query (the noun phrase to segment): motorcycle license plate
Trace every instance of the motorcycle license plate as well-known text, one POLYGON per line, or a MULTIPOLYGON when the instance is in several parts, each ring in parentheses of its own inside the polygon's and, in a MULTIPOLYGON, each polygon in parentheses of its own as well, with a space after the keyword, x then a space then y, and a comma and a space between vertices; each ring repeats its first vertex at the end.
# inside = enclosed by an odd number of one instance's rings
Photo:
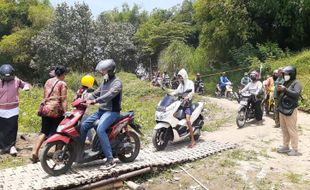
POLYGON ((243 105, 247 105, 247 101, 240 101, 240 104, 243 105))

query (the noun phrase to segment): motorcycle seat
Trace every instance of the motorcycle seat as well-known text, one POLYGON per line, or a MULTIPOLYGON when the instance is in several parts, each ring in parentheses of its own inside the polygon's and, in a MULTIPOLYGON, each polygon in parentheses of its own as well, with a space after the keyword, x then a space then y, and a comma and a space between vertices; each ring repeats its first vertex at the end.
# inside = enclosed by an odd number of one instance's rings
MULTIPOLYGON (((130 112, 122 112, 121 111, 120 116, 111 126, 123 119, 127 117, 131 117, 134 116, 134 112, 132 111, 128 111, 130 112)), ((93 127, 97 127, 99 123, 99 119, 95 121, 93 125, 95 126, 93 127)))

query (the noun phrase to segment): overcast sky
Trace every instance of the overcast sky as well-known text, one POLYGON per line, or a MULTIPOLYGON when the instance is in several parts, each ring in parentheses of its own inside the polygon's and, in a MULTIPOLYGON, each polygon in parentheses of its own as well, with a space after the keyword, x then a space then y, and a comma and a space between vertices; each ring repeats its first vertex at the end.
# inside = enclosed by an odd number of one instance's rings
MULTIPOLYGON (((175 5, 183 3, 182 2, 182 0, 84 0, 85 3, 88 4, 92 12, 95 17, 99 15, 100 13, 104 11, 111 10, 116 7, 121 7, 122 3, 127 3, 131 8, 134 3, 135 3, 142 7, 141 8, 150 12, 155 8, 165 8, 163 9, 169 8, 175 5)), ((50 0, 52 4, 54 7, 59 3, 66 2, 70 5, 74 5, 74 2, 83 2, 83 0, 50 0)))

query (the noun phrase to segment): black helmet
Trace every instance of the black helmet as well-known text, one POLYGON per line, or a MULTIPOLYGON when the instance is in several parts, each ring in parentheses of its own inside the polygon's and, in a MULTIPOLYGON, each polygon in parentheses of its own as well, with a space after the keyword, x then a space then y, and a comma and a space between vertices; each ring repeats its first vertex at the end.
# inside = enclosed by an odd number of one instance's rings
POLYGON ((292 80, 296 79, 297 72, 295 67, 291 66, 286 66, 285 68, 284 66, 283 72, 289 75, 290 76, 290 80, 292 80))
POLYGON ((115 75, 116 65, 113 59, 107 59, 100 61, 97 65, 95 70, 99 72, 101 72, 103 70, 107 69, 108 73, 109 76, 113 76, 115 75))
POLYGON ((12 65, 9 64, 5 64, 1 66, 0 69, 0 76, 2 80, 7 81, 13 80, 15 77, 15 70, 12 66, 12 65))

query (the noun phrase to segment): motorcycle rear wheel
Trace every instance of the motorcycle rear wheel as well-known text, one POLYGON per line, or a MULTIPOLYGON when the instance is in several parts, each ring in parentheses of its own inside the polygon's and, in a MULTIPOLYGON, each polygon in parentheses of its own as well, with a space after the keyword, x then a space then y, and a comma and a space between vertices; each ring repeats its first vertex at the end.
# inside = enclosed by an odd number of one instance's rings
POLYGON ((236 123, 239 129, 240 128, 244 127, 244 126, 246 122, 246 113, 244 109, 240 111, 239 112, 236 119, 236 123))
POLYGON ((167 147, 168 143, 168 139, 166 134, 168 131, 168 129, 166 128, 162 128, 158 129, 155 129, 152 136, 152 140, 153 144, 156 149, 157 150, 159 151, 163 150, 167 147))
POLYGON ((136 133, 132 131, 128 131, 127 134, 128 135, 124 138, 127 138, 125 143, 129 143, 133 145, 134 145, 133 150, 129 153, 131 154, 123 153, 118 155, 118 159, 123 162, 125 163, 132 162, 135 160, 138 155, 140 150, 140 146, 141 146, 139 137, 136 133))
POLYGON ((44 147, 42 153, 40 157, 40 162, 42 167, 45 172, 53 176, 57 176, 66 173, 71 167, 75 159, 75 154, 73 148, 69 146, 67 149, 65 149, 66 145, 64 142, 60 141, 54 141, 56 142, 47 143, 44 147), (60 165, 64 165, 63 166, 57 169, 55 168, 60 165), (55 149, 52 148, 55 147, 55 149))

